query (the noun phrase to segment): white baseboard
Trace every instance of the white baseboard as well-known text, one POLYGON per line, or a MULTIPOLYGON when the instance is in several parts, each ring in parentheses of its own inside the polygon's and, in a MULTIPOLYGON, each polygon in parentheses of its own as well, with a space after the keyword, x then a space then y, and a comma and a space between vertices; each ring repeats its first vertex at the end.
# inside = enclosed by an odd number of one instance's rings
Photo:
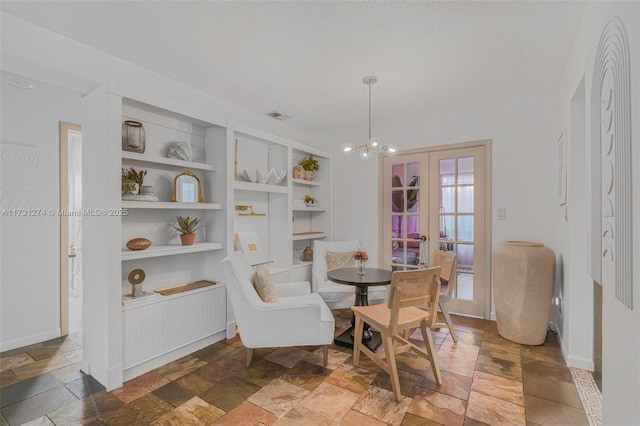
POLYGON ((491 312, 490 314, 490 318, 492 321, 496 321, 497 319, 496 314, 495 312, 491 312))
POLYGON ((563 339, 561 331, 558 327, 554 322, 550 322, 549 326, 553 331, 557 333, 558 338, 560 345, 563 357, 567 366, 581 369, 589 371, 594 371, 594 364, 593 360, 582 357, 574 356, 569 354, 563 339))
POLYGON ((61 328, 56 329, 47 331, 29 336, 19 338, 11 340, 4 342, 0 342, 0 352, 3 352, 22 347, 49 340, 56 338, 61 337, 61 328))
POLYGON ((123 367, 121 363, 115 366, 108 369, 107 374, 107 383, 103 384, 108 392, 109 392, 117 388, 122 386, 123 382, 123 367))

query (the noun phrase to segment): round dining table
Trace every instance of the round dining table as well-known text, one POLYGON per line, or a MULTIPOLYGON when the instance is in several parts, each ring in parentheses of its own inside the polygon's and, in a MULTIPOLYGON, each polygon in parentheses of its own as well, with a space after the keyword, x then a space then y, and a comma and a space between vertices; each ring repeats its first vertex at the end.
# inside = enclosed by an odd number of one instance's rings
MULTIPOLYGON (((358 274, 356 268, 339 268, 327 272, 327 278, 334 282, 342 284, 355 286, 355 295, 354 306, 368 306, 368 287, 373 286, 386 285, 390 284, 392 272, 388 270, 376 268, 365 268, 362 275, 358 274)), ((363 342, 370 350, 374 351, 382 344, 380 334, 374 331, 370 331, 368 324, 365 324, 363 334, 363 342)), ((336 337, 334 341, 337 345, 353 348, 353 333, 355 329, 355 317, 352 316, 351 327, 343 333, 336 337)))

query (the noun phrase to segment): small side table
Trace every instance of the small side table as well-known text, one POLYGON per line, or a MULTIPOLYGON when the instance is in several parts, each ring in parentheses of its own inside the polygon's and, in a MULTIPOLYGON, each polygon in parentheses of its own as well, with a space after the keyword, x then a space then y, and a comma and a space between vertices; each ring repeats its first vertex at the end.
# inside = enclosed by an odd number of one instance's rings
MULTIPOLYGON (((355 268, 341 268, 333 270, 327 272, 327 278, 334 282, 342 284, 355 286, 355 295, 354 306, 368 306, 368 287, 373 286, 386 285, 390 284, 392 272, 388 270, 375 268, 365 268, 365 275, 358 275, 355 268)), ((370 331, 368 324, 365 323, 362 343, 374 352, 381 344, 381 338, 379 333, 370 331)), ((337 345, 353 348, 353 334, 355 327, 355 317, 352 316, 351 327, 343 333, 336 337, 334 341, 337 345)))

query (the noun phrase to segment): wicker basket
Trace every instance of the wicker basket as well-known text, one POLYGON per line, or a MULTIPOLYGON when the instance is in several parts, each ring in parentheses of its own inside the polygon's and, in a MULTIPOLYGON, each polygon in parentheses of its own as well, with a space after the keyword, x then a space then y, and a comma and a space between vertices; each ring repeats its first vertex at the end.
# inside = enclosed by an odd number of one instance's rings
POLYGON ((142 250, 146 249, 151 246, 151 241, 145 238, 135 238, 130 240, 126 243, 126 247, 131 250, 142 250))

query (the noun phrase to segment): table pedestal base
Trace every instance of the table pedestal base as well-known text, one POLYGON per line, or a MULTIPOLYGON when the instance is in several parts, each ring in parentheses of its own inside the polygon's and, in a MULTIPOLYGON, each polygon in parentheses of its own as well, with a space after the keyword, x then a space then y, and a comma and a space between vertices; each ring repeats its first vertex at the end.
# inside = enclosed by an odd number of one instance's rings
MULTIPOLYGON (((353 327, 350 327, 344 332, 338 336, 334 339, 334 343, 337 345, 350 348, 353 348, 354 344, 354 340, 352 335, 353 331, 353 327)), ((372 334, 371 338, 367 340, 363 340, 363 344, 372 351, 374 352, 380 347, 382 343, 380 333, 373 331, 370 333, 372 334)))

